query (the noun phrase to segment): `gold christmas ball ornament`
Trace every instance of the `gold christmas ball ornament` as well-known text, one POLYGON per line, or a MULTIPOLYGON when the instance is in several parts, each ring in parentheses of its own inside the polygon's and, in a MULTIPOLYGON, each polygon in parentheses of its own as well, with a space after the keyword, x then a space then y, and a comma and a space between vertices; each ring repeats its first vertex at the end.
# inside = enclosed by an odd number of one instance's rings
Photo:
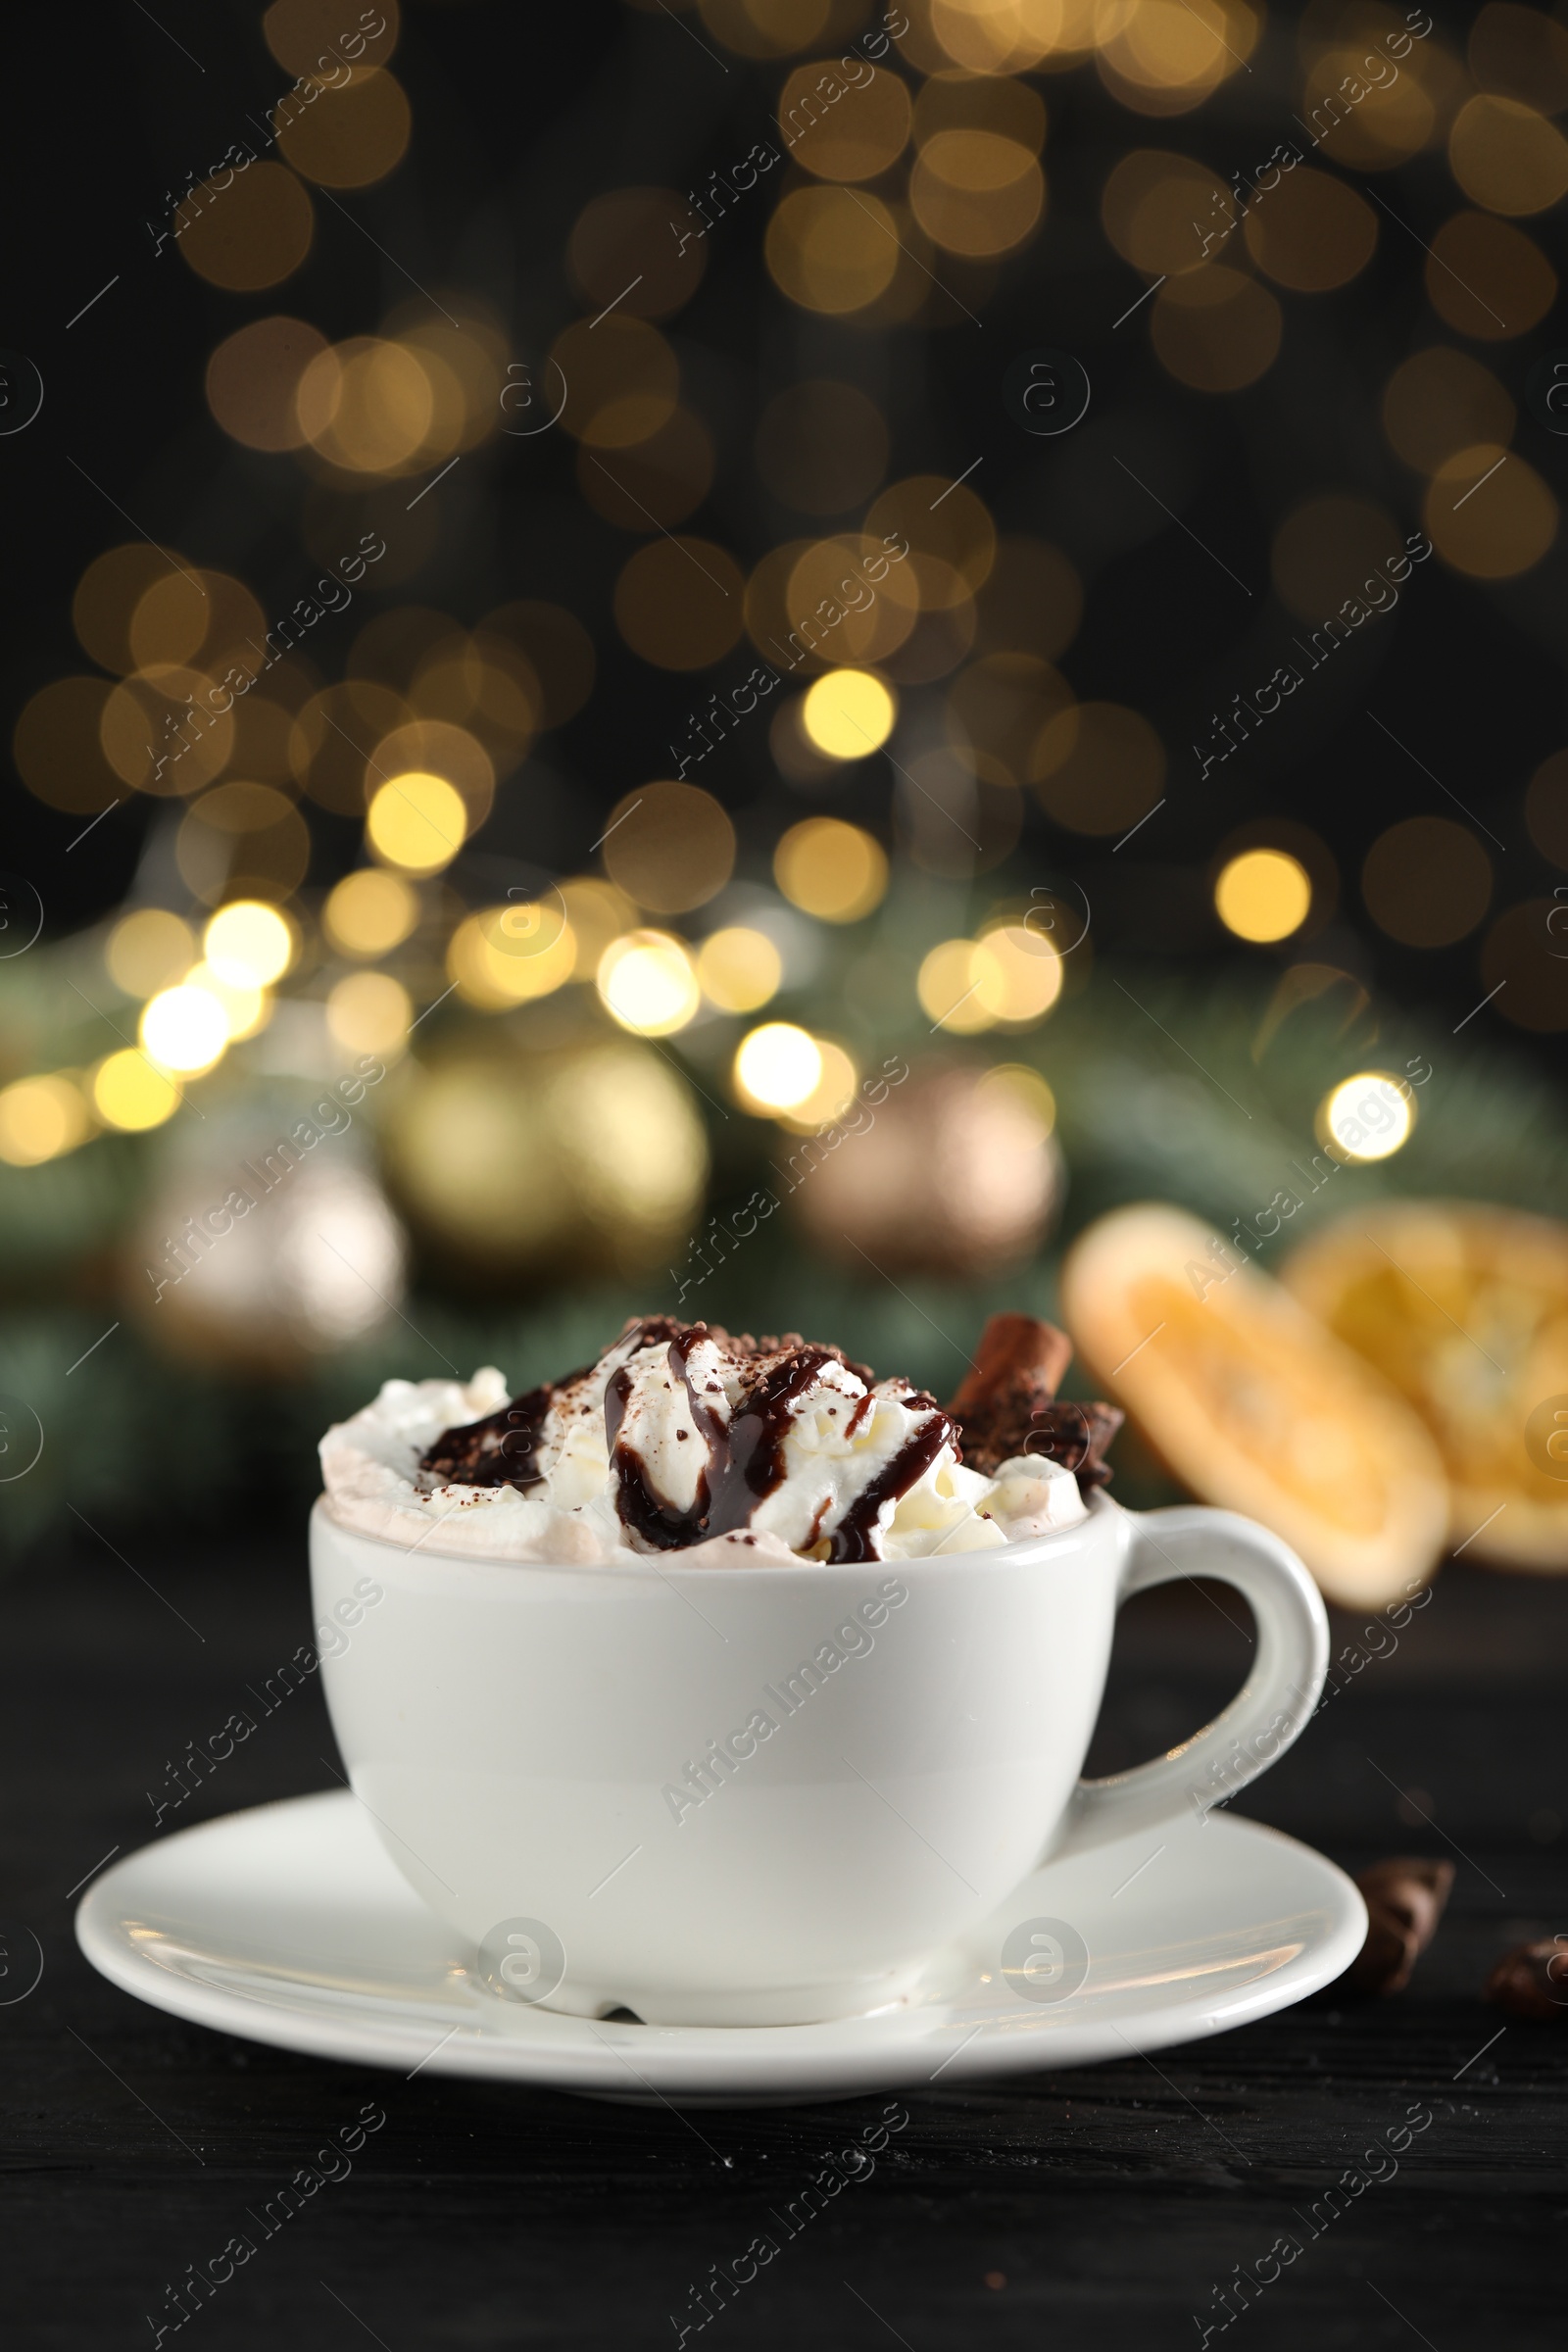
POLYGON ((581 1272, 642 1273, 662 1264, 698 1215, 709 1170, 706 1133, 690 1089, 659 1053, 630 1039, 532 1052, 497 1042, 438 1064, 410 1070, 383 1134, 386 1166, 395 1197, 422 1240, 440 1259, 468 1273, 524 1283, 581 1272))
POLYGON ((823 1253, 863 1271, 867 1258, 883 1273, 913 1272, 951 1277, 987 1275, 1030 1255, 1046 1235, 1062 1194, 1062 1162, 1054 1137, 1054 1103, 1045 1080, 1025 1065, 983 1066, 932 1058, 892 1079, 881 1102, 864 1086, 840 1121, 793 1146, 785 1165, 793 1186, 789 1205, 823 1253))
POLYGON ((405 1289, 406 1238, 358 1139, 347 1132, 354 1116, 334 1086, 314 1105, 289 1104, 270 1119, 216 1120, 193 1140, 172 1128, 159 1181, 131 1238, 123 1272, 127 1302, 144 1329, 172 1352, 239 1373, 289 1378, 318 1358, 367 1337, 393 1318, 405 1289))

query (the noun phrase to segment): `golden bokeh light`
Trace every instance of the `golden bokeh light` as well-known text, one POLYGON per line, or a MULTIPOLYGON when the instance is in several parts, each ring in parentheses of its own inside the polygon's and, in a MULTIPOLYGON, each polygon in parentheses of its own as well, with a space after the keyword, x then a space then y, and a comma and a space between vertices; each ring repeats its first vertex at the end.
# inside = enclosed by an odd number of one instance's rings
POLYGON ((80 674, 56 679, 33 694, 20 712, 13 736, 13 757, 27 790, 51 808, 73 814, 101 813, 124 796, 125 782, 107 759, 102 738, 102 721, 112 690, 106 681, 80 674))
POLYGON ((1524 811, 1527 829, 1534 844, 1545 858, 1568 871, 1568 751, 1558 751, 1542 763, 1532 777, 1526 791, 1524 811))
POLYGON ((1102 222, 1109 242, 1131 266, 1154 279, 1196 270, 1203 262, 1208 249, 1203 239, 1222 236, 1237 218, 1234 194, 1216 174, 1193 159, 1172 151, 1138 149, 1122 158, 1107 176, 1101 202, 1102 222))
POLYGON ((1425 270, 1427 298, 1443 319, 1456 331, 1485 342, 1509 339, 1528 331, 1544 318, 1557 298, 1558 276, 1537 242, 1509 222, 1480 212, 1459 212, 1436 231, 1425 270))
POLYGON ((368 678, 351 678, 311 695, 290 722, 285 748, 292 776, 319 806, 363 820, 368 804, 368 786, 378 780, 368 762, 377 746, 410 721, 409 707, 402 696, 389 687, 368 678))
POLYGON ((751 1030, 737 1050, 731 1070, 736 1095, 747 1108, 760 1113, 778 1113, 805 1104, 817 1089, 823 1077, 823 1054, 816 1041, 804 1029, 793 1023, 771 1022, 751 1030))
POLYGON ((698 0, 706 29, 722 46, 739 55, 760 60, 777 59, 813 45, 827 30, 832 10, 832 0, 698 0))
POLYGON ((334 984, 327 997, 324 1009, 328 1031, 334 1042, 348 1054, 370 1054, 385 1057, 398 1054, 407 1043, 413 1016, 413 1004, 408 992, 392 975, 367 970, 348 975, 334 984))
POLYGON ((1415 1116, 1413 1094, 1385 1072, 1363 1071, 1344 1080, 1327 1094, 1319 1107, 1315 1124, 1319 1141, 1340 1159, 1359 1165, 1387 1158, 1399 1150, 1413 1131, 1415 1116))
POLYGON ((1339 612, 1344 600, 1356 596, 1390 560, 1403 556, 1403 541, 1398 525, 1384 510, 1363 499, 1330 494, 1307 500, 1288 514, 1275 533, 1270 556, 1272 582, 1284 605, 1299 618, 1317 625, 1339 612))
POLYGON ((733 925, 715 931, 703 942, 697 960, 697 976, 704 996, 719 1010, 745 1013, 758 1009, 777 994, 783 979, 783 963, 777 948, 766 934, 749 926, 733 925))
POLYGON ((390 473, 409 469, 424 450, 436 414, 435 372, 441 363, 402 342, 360 336, 322 350, 307 364, 299 378, 295 406, 301 435, 330 464, 355 473, 390 473))
POLYGON ((185 222, 177 247, 190 269, 211 284, 231 292, 255 292, 278 284, 300 266, 312 246, 315 219, 311 198, 297 176, 283 165, 265 159, 252 162, 220 190, 211 182, 201 183, 181 208, 185 222))
POLYGON ((1035 1121, 1043 1140, 1053 1134, 1056 1121, 1056 1102, 1053 1091, 1043 1076, 1031 1066, 1021 1063, 1000 1063, 992 1066, 978 1081, 975 1091, 977 1102, 1000 1101, 1024 1111, 1035 1121))
POLYGON ((607 823, 603 848, 604 863, 612 882, 639 906, 659 914, 685 912, 708 902, 728 882, 735 866, 736 839, 733 825, 717 800, 700 788, 679 781, 660 781, 641 786, 618 801, 607 823))
POLYGON ((270 1020, 275 1001, 267 988, 230 978, 227 972, 203 959, 187 973, 181 987, 185 992, 206 994, 216 1000, 223 1015, 227 1043, 238 1042, 259 1033, 270 1020))
POLYGON ((1025 83, 1009 77, 943 69, 924 81, 913 108, 916 144, 922 146, 941 131, 952 129, 983 129, 1004 137, 1038 156, 1046 140, 1047 113, 1043 97, 1025 83))
POLYGON ((261 901, 237 900, 222 906, 207 923, 203 936, 204 959, 216 974, 233 987, 265 988, 285 976, 295 956, 297 941, 293 925, 276 906, 261 901))
POLYGON ((306 437, 297 413, 296 395, 303 372, 326 347, 325 338, 310 323, 282 315, 249 322, 217 345, 206 370, 206 397, 216 422, 234 440, 257 451, 275 453, 302 447, 306 437))
POLYGON ((494 800, 495 766, 482 745, 470 730, 443 719, 417 718, 395 728, 377 742, 366 765, 366 790, 372 795, 386 783, 412 772, 439 777, 457 793, 465 808, 467 833, 471 835, 487 820, 494 800))
POLYGON ((1437 345, 1414 354, 1395 370, 1385 390, 1382 413, 1383 430, 1396 454, 1414 470, 1431 474, 1458 452, 1487 441, 1505 447, 1511 442, 1516 420, 1515 404, 1496 377, 1477 360, 1449 347, 1437 345))
POLYGON ((639 1035, 654 1037, 670 1035, 685 1027, 701 1008, 701 989, 689 953, 681 941, 658 930, 639 929, 612 943, 601 957, 596 976, 597 989, 604 1005, 621 1026, 639 1035))
POLYGON ((499 1010, 550 995, 576 975, 579 945, 555 894, 542 903, 511 903, 468 916, 456 930, 448 948, 447 972, 466 1001, 484 1010, 499 1010))
POLYGON ((851 761, 870 756, 886 743, 897 720, 898 699, 879 677, 862 669, 833 669, 814 681, 805 697, 800 720, 813 747, 835 761, 851 761))
MULTIPOLYGON (((783 590, 784 637, 777 646, 798 656, 809 649, 811 662, 885 662, 907 641, 919 617, 920 582, 905 564, 891 568, 882 540, 863 533, 846 533, 805 545, 783 590), (882 572, 880 593, 874 584, 878 570, 882 572)), ((764 559, 748 592, 749 612, 758 600, 769 559, 764 559)))
POLYGON ((39 1165, 78 1147, 91 1132, 91 1119, 79 1088, 64 1074, 50 1074, 21 1079, 0 1090, 0 1158, 17 1168, 39 1165))
POLYGON ((196 940, 188 925, 178 915, 158 907, 144 907, 124 915, 116 924, 105 947, 105 962, 111 978, 125 996, 143 1001, 181 979, 196 959, 196 940))
POLYGON ((1481 954, 1481 987, 1494 998, 1494 1010, 1515 1025, 1538 1035, 1555 1034, 1568 1028, 1568 956, 1563 956, 1562 901, 1536 897, 1508 909, 1491 926, 1481 954))
POLYGON ((675 409, 680 391, 680 368, 672 348, 655 326, 618 309, 595 322, 580 321, 564 330, 552 345, 549 380, 564 403, 560 419, 565 431, 605 452, 637 445, 664 426, 675 409), (560 377, 564 379, 565 393, 559 391, 560 377))
POLYGON ((1012 251, 1038 227, 1046 210, 1046 177, 1033 152, 1016 141, 992 130, 955 128, 938 131, 923 145, 910 175, 909 202, 916 219, 935 244, 960 256, 987 257, 1012 251))
POLYGON ((1116 704, 1100 702, 1070 706, 1048 720, 1037 738, 1029 760, 1029 777, 1043 806, 1055 821, 1078 832, 1096 836, 1124 833, 1154 809, 1164 789, 1165 753, 1156 731, 1141 712, 1116 704))
POLYGON ((1297 292, 1323 292, 1345 285, 1370 263, 1378 242, 1378 218, 1372 207, 1346 182, 1325 172, 1299 168, 1282 179, 1248 216, 1244 227, 1246 247, 1258 267, 1277 283, 1297 292))
POLYGON ((847 86, 829 61, 819 60, 797 68, 786 79, 775 113, 783 135, 791 144, 791 161, 821 179, 854 183, 874 178, 895 165, 909 137, 912 114, 907 84, 894 73, 877 73, 847 86))
POLYGON ((363 959, 383 956, 402 944, 416 930, 421 913, 417 892, 399 874, 377 867, 365 867, 342 878, 329 893, 322 908, 322 923, 329 942, 340 952, 363 959))
POLYGON ((1140 113, 1163 116, 1184 113, 1201 103, 1229 75, 1243 70, 1260 32, 1260 15, 1238 0, 1101 0, 1095 14, 1099 74, 1114 96, 1140 113))
POLYGON ((1556 125, 1530 106, 1505 96, 1485 92, 1469 99, 1456 116, 1448 136, 1449 169, 1466 196, 1490 212, 1516 217, 1535 215, 1556 205, 1568 191, 1568 142, 1556 125))
POLYGON ((864 829, 836 818, 812 817, 796 824, 783 835, 774 852, 773 868, 778 887, 794 906, 825 922, 849 923, 860 920, 881 903, 888 885, 888 861, 880 843, 864 829))
POLYGON ((401 83, 391 73, 373 68, 358 71, 340 86, 323 88, 314 103, 285 126, 276 142, 289 165, 304 177, 328 188, 360 188, 383 178, 403 160, 412 131, 412 110, 401 83))
POLYGON ((729 553, 706 539, 682 536, 653 540, 630 556, 616 582, 612 603, 616 623, 630 649, 654 666, 673 670, 707 668, 733 648, 745 625, 745 578, 729 553))
POLYGON ((1250 943, 1270 944, 1286 939, 1298 930, 1311 910, 1311 882, 1303 866, 1286 852, 1267 847, 1245 851, 1227 861, 1214 883, 1214 906, 1223 925, 1237 937, 1250 943))
POLYGON ((1447 817, 1424 815, 1396 822, 1377 837, 1363 862, 1361 888, 1368 912, 1386 934, 1407 946, 1429 949, 1447 946, 1473 931, 1487 912, 1493 890, 1492 863, 1483 846, 1465 826, 1447 817))
POLYGON ((964 938, 940 942, 923 956, 916 978, 917 1000, 934 1026, 956 1035, 976 1034, 995 1025, 996 1016, 980 996, 977 942, 964 938))
POLYGON ((229 1043, 229 1026, 223 1004, 214 990, 182 982, 154 996, 143 1008, 137 1033, 145 1053, 167 1072, 194 1076, 216 1065, 229 1043))
POLYGON ((1050 938, 1023 920, 1010 919, 988 925, 975 943, 970 971, 976 999, 997 1024, 1018 1028, 1035 1025, 1054 1006, 1060 995, 1064 976, 1062 959, 1050 938))
POLYGON ((1261 377, 1279 354, 1283 318, 1273 294, 1238 270, 1213 262, 1200 271, 1170 278, 1152 304, 1151 334, 1156 355, 1172 376, 1196 390, 1222 394, 1244 389, 1261 377))
POLYGON ((1524 459, 1490 442, 1456 452, 1437 469, 1422 508, 1426 532, 1441 558, 1461 572, 1485 579, 1512 578, 1536 565, 1549 550, 1557 534, 1558 509, 1555 497, 1542 477, 1524 459))
MULTIPOLYGON (((922 71, 945 70, 950 63, 977 76, 995 76, 1031 70, 1061 70, 1081 62, 1094 51, 1096 0, 929 0, 929 52, 915 56, 908 36, 901 44, 922 71)), ((913 12, 916 24, 922 12, 913 12)))
POLYGON ((560 887, 559 894, 577 945, 572 978, 593 981, 604 953, 618 936, 636 927, 639 909, 623 891, 595 874, 572 877, 560 887))
POLYGON ((783 503, 808 514, 839 514, 870 496, 884 477, 890 441, 886 421, 874 402, 853 385, 826 378, 810 378, 775 395, 764 408, 755 438, 756 463, 765 483, 783 503))
POLYGON ((882 592, 905 598, 911 597, 910 581, 916 582, 919 603, 927 609, 951 608, 979 592, 989 576, 996 557, 997 533, 987 507, 973 490, 949 476, 923 474, 906 478, 883 491, 866 514, 865 531, 895 549, 902 541, 911 552, 888 569, 882 592))
MULTIPOLYGON (((1399 66, 1396 79, 1386 74, 1373 101, 1350 104, 1346 88, 1368 87, 1362 76, 1367 52, 1348 42, 1322 51, 1309 72, 1299 110, 1305 126, 1327 159, 1344 170, 1388 170, 1413 156, 1434 137, 1440 117, 1437 97, 1424 85, 1423 73, 1432 74, 1435 82, 1451 71, 1451 59, 1444 66, 1417 46, 1399 66)), ((1395 19, 1384 20, 1392 29, 1395 19)))
POLYGON ((441 871, 461 852, 468 825, 463 795, 445 777, 417 771, 409 771, 389 777, 373 794, 367 816, 367 836, 373 853, 387 864, 417 877, 441 871))
POLYGON ((272 900, 286 900, 305 878, 311 855, 310 830, 289 798, 271 786, 236 781, 218 785, 193 804, 181 821, 175 844, 175 859, 185 884, 202 903, 216 906, 231 896, 272 900))
POLYGON ((127 1048, 109 1054, 94 1070, 91 1087, 93 1106, 105 1124, 125 1132, 145 1132, 165 1122, 178 1107, 182 1097, 176 1081, 141 1051, 127 1048))
POLYGON ((378 0, 374 12, 378 29, 371 34, 365 26, 371 10, 365 9, 352 26, 346 24, 342 0, 272 0, 262 19, 262 31, 271 55, 289 74, 335 79, 345 63, 355 70, 386 63, 397 43, 400 27, 399 0, 378 0))
POLYGON ((1073 706, 1072 690, 1052 663, 1031 650, 985 654, 956 679, 947 699, 946 720, 949 743, 960 761, 987 784, 1005 790, 1016 790, 1030 778, 1036 746, 1050 720, 1073 706))
POLYGON ((85 653, 102 667, 122 677, 136 666, 129 643, 130 620, 147 587, 177 564, 194 571, 181 558, 171 559, 144 541, 137 541, 106 550, 86 566, 74 592, 72 610, 73 624, 85 653))
POLYGON ((834 1040, 813 1038, 819 1058, 819 1075, 808 1095, 774 1114, 788 1131, 798 1134, 818 1134, 842 1118, 854 1102, 860 1076, 850 1054, 834 1040))
POLYGON ((159 798, 186 797, 213 781, 232 760, 235 732, 233 710, 221 709, 220 686, 203 670, 176 663, 159 662, 133 672, 110 691, 102 707, 98 733, 105 758, 123 782, 159 798))
POLYGON ((764 246, 767 267, 780 291, 800 307, 830 316, 846 316, 871 305, 891 285, 899 261, 899 241, 893 217, 878 197, 832 185, 799 187, 784 196, 769 219, 764 246))

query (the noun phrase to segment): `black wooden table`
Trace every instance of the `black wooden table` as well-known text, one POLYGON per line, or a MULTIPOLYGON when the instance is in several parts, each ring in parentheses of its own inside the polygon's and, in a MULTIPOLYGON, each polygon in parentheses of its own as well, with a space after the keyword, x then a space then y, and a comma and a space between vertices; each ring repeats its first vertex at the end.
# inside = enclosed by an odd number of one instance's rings
MULTIPOLYGON (((1457 1564, 1389 1655, 1366 1663, 1244 1805, 1353 1869, 1393 1851, 1450 1855, 1459 1871, 1447 1918, 1407 1992, 1369 2004, 1335 1990, 1270 2021, 1149 2060, 906 2096, 907 2128, 688 2345, 879 2347, 1191 2347, 1209 2337, 1276 2352, 1354 2346, 1561 2348, 1568 2339, 1568 2027, 1509 2024, 1479 1997, 1491 1961, 1516 1939, 1568 1928, 1568 1581, 1497 1578, 1457 1564), (1433 2118, 1392 2166, 1372 2156, 1414 2105, 1433 2118), (1228 2327, 1215 2291, 1261 2271, 1268 2283, 1228 2327), (1341 2216, 1309 2238, 1301 2217, 1349 2174, 1341 2216), (1268 2256, 1287 2232, 1304 2247, 1287 2268, 1268 2256)), ((9 2345, 151 2345, 172 2314, 165 2289, 207 2264, 295 2171, 370 2105, 387 2119, 332 2181, 166 2343, 433 2352, 439 2347, 675 2346, 693 2286, 742 2252, 775 2204, 880 2114, 884 2101, 681 2115, 322 2063, 207 2033, 142 2006, 96 1976, 74 1948, 71 1891, 110 1850, 144 1842, 169 1761, 222 1723, 239 1688, 308 1638, 302 1544, 154 1558, 144 1537, 109 1545, 87 1534, 0 1589, 5 1791, 0 2042, 5 2172, 0 2314, 9 2345), (31 1932, 43 1946, 42 1979, 20 1998, 31 1932)), ((1246 1647, 1198 1590, 1167 1588, 1130 1604, 1093 1762, 1109 1769, 1168 1744, 1215 1709, 1244 1672, 1246 1647)), ((178 1814, 188 1821, 329 1785, 325 1713, 308 1685, 178 1814)), ((1357 1620, 1336 1620, 1336 1642, 1366 1654, 1357 1620)))

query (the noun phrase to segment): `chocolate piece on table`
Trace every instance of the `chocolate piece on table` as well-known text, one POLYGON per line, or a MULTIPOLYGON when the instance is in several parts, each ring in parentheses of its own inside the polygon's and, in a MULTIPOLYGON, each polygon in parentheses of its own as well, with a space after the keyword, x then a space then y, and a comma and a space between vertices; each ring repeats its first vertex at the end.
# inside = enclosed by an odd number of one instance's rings
POLYGON ((1451 1862, 1418 1857, 1397 1857, 1377 1863, 1358 1875, 1356 1883, 1367 1904, 1370 1924, 1362 1949, 1347 1974, 1353 1989, 1371 1995, 1400 1990, 1408 1984, 1416 1960, 1434 1937, 1455 1877, 1451 1862))
POLYGON ((1535 2022, 1568 2021, 1568 1942, 1560 1936, 1524 1942, 1505 1954, 1489 1974, 1484 1989, 1486 1999, 1515 2018, 1535 2022))
POLYGON ((1083 1494, 1107 1483, 1112 1474, 1102 1457, 1124 1416, 1109 1403, 1056 1400, 1055 1392, 1071 1358, 1071 1342, 1064 1333, 1046 1322, 1019 1314, 992 1315, 982 1334, 975 1362, 947 1409, 959 1426, 964 1461, 989 1476, 1005 1460, 1032 1453, 1073 1469, 1083 1494))

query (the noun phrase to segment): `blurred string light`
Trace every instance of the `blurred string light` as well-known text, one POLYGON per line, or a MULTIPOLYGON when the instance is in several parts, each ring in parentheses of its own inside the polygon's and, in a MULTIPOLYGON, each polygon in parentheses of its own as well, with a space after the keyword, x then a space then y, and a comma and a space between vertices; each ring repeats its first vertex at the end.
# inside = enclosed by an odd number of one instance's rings
POLYGON ((835 818, 808 818, 788 829, 774 850, 774 876, 784 896, 805 912, 835 924, 860 920, 881 903, 888 884, 888 860, 879 843, 864 829, 835 818))
POLYGON ((1343 1159, 1356 1164, 1385 1159, 1401 1148, 1414 1128, 1415 1112, 1408 1087, 1403 1088, 1387 1073, 1365 1070, 1342 1081, 1323 1099, 1316 1117, 1318 1139, 1343 1159))
POLYGON ((760 1008, 778 992, 783 976, 782 960, 775 943, 762 932, 746 926, 728 926, 712 933, 703 943, 697 958, 697 973, 702 992, 718 1010, 745 1013, 760 1008))
POLYGON ((937 944, 923 958, 915 981, 918 1001, 934 1026, 958 1035, 974 1034, 994 1026, 1027 1027, 1044 1018, 1059 998, 1063 981, 1062 959, 1051 942, 1020 922, 1004 920, 989 927, 978 939, 953 939, 937 944))
POLYGON ((800 721, 814 748, 835 760, 848 761, 864 758, 880 749, 892 732, 899 709, 894 694, 878 676, 860 669, 834 669, 814 681, 806 694, 800 721))
POLYGON ((464 1000, 483 1010, 500 1010, 550 995, 574 976, 578 959, 577 940, 556 898, 537 904, 513 903, 466 916, 456 928, 448 949, 447 968, 464 1000))
POLYGON ((229 1041, 229 1027, 224 1005, 215 990, 203 986, 183 983, 157 993, 145 1005, 139 1025, 140 1040, 147 1054, 166 1070, 185 1077, 204 1073, 220 1060, 229 1041))
POLYGON ((286 973, 295 956, 296 939, 293 925, 277 906, 265 902, 237 901, 224 906, 208 923, 203 934, 204 956, 209 969, 231 987, 261 989, 276 982, 286 973))
POLYGON ((74 1149, 88 1137, 93 1125, 79 1088, 62 1073, 24 1078, 0 1090, 0 1159, 19 1167, 34 1167, 74 1149))
POLYGON ((94 1069, 91 1085, 93 1107, 106 1125, 126 1132, 143 1132, 164 1123, 178 1107, 182 1097, 176 1080, 144 1053, 127 1047, 107 1056, 94 1069))
POLYGON ((736 858, 736 834, 729 816, 710 793, 678 781, 657 781, 624 795, 610 815, 603 843, 604 861, 612 881, 636 905, 660 914, 686 912, 713 898, 731 878, 736 858))
POLYGON ((188 925, 177 915, 159 907, 140 908, 121 918, 115 925, 105 946, 105 963, 111 978, 125 996, 145 1001, 179 979, 196 960, 196 941, 188 925))
POLYGON ((407 1042, 413 1018, 413 1004, 408 992, 394 976, 372 971, 351 973, 336 983, 326 998, 325 1016, 329 1035, 348 1054, 374 1054, 383 1057, 399 1053, 407 1042))
POLYGON ((600 959, 596 975, 599 997, 619 1026, 649 1038, 670 1035, 685 1027, 700 1009, 702 990, 685 943, 665 932, 640 928, 611 943, 600 959))
POLYGON ((738 1049, 731 1068, 735 1090, 744 1106, 763 1114, 791 1110, 808 1102, 823 1078, 823 1054, 817 1042, 807 1030, 788 1022, 769 1022, 750 1031, 738 1049))
POLYGON ((828 1039, 814 1038, 820 1064, 816 1083, 806 1097, 776 1114, 790 1132, 812 1135, 843 1117, 853 1103, 860 1077, 855 1063, 843 1047, 828 1039))
POLYGON ((365 867, 346 876, 331 889, 322 907, 322 924, 330 943, 342 954, 368 958, 383 956, 398 948, 416 928, 421 908, 416 891, 400 875, 380 868, 365 867))
POLYGON ((1243 852, 1226 863, 1214 883, 1214 903, 1221 921, 1237 938, 1263 945, 1284 940, 1300 928, 1311 908, 1311 882, 1301 863, 1282 850, 1260 848, 1243 852))
POLYGON ((461 852, 468 825, 464 797, 450 781, 435 774, 411 771, 391 777, 376 789, 367 815, 367 837, 372 852, 389 865, 418 877, 442 870, 461 852))

